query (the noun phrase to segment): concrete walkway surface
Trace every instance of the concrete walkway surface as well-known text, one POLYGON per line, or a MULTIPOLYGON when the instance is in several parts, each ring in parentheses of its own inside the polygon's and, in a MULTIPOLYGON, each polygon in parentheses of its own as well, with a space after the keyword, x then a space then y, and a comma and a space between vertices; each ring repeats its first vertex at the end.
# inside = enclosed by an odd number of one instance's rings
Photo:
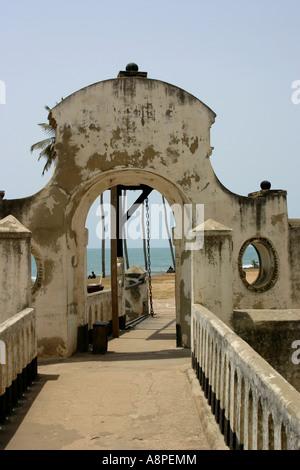
POLYGON ((26 393, 4 426, 0 427, 0 449, 5 450, 193 450, 227 450, 224 440, 212 415, 191 366, 190 350, 176 347, 176 327, 174 301, 154 301, 155 316, 147 318, 131 329, 119 332, 121 337, 109 340, 107 354, 77 353, 67 359, 39 360, 38 367, 39 378, 26 393))

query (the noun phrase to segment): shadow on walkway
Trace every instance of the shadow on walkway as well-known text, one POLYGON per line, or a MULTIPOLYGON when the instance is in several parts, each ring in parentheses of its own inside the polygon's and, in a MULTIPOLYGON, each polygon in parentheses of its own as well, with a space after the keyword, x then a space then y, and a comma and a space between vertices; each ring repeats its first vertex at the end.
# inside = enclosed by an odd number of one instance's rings
POLYGON ((42 390, 45 385, 48 381, 54 381, 58 380, 59 376, 57 375, 43 374, 39 374, 35 380, 29 388, 28 388, 11 413, 4 424, 0 425, 0 450, 4 450, 14 435, 17 431, 37 397, 42 390))

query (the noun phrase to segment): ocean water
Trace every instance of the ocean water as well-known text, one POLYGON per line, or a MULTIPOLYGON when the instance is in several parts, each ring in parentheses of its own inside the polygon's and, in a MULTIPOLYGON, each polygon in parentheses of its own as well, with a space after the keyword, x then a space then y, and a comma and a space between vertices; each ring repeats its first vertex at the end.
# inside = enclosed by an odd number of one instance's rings
MULTIPOLYGON (((171 265, 173 268, 173 263, 170 248, 151 248, 151 274, 156 274, 165 273, 171 265)), ((98 275, 102 273, 102 249, 91 249, 87 248, 87 272, 88 276, 93 270, 98 275)), ((128 248, 128 256, 129 266, 136 264, 144 268, 145 268, 144 253, 142 248, 128 248)), ((105 273, 106 277, 110 276, 110 248, 105 248, 105 273)), ((126 265, 124 269, 127 269, 126 265)))
POLYGON ((259 266, 259 258, 256 249, 251 245, 249 245, 245 251, 243 259, 243 267, 246 268, 253 267, 253 261, 255 261, 259 266))
MULTIPOLYGON (((166 272, 170 266, 174 267, 170 250, 170 248, 159 248, 153 247, 150 252, 151 254, 151 274, 157 274, 166 273, 166 272)), ((101 249, 87 249, 87 275, 94 271, 96 275, 100 275, 102 271, 102 255, 101 249)), ((128 248, 129 266, 136 264, 144 268, 145 268, 144 255, 143 249, 139 248, 128 248)), ((253 265, 252 261, 254 260, 258 263, 259 262, 257 253, 254 247, 251 244, 246 250, 243 259, 243 268, 252 267, 253 265)), ((110 276, 110 250, 108 247, 105 251, 105 276, 110 276)))
MULTIPOLYGON (((155 275, 156 274, 165 273, 171 265, 173 267, 172 258, 170 248, 161 248, 153 247, 150 252, 151 254, 151 273, 155 275)), ((102 254, 101 249, 93 248, 87 248, 87 277, 93 270, 98 277, 102 272, 102 254)), ((136 264, 144 268, 145 268, 143 248, 128 248, 128 257, 130 266, 136 264)), ((258 256, 254 247, 250 245, 245 252, 243 260, 243 267, 250 267, 253 265, 252 261, 255 260, 258 264, 258 256)), ((110 249, 106 247, 105 254, 105 273, 106 277, 110 276, 110 249)), ((33 255, 32 257, 32 279, 36 279, 37 268, 33 255)))

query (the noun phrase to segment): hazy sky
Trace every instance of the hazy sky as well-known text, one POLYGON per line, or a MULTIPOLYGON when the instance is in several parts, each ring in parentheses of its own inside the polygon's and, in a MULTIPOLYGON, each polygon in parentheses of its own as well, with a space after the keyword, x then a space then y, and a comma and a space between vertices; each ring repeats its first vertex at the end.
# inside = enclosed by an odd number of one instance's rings
POLYGON ((214 148, 211 161, 217 177, 232 192, 243 195, 260 189, 260 181, 267 179, 272 183, 272 189, 285 189, 288 193, 289 218, 300 218, 299 196, 300 142, 300 94, 291 85, 300 85, 300 26, 300 0, 294 0, 185 0, 154 0, 98 1, 94 0, 10 1, 1 0, 0 41, 1 47, 0 78, 0 186, 8 200, 28 196, 42 188, 51 177, 52 171, 42 177, 43 161, 37 162, 38 153, 30 154, 30 146, 44 137, 38 125, 48 118, 44 106, 53 107, 61 98, 95 82, 113 78, 132 61, 137 63, 140 71, 147 71, 149 78, 161 80, 182 88, 197 97, 211 108, 218 116, 211 130, 211 144, 214 148))

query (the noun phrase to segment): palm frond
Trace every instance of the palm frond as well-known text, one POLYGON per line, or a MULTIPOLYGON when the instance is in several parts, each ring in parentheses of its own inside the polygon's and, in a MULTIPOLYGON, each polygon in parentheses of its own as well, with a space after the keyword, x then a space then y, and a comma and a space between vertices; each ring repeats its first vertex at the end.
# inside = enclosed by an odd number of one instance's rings
POLYGON ((46 162, 43 169, 42 175, 44 175, 45 172, 49 170, 51 166, 55 159, 55 155, 52 150, 52 144, 51 144, 47 146, 40 152, 38 159, 39 160, 42 158, 46 159, 46 162))
POLYGON ((54 143, 55 139, 53 138, 49 138, 38 142, 32 145, 30 150, 31 150, 32 153, 35 150, 42 150, 48 146, 50 146, 54 143))
POLYGON ((40 153, 38 159, 39 161, 42 158, 46 158, 47 160, 52 156, 52 152, 51 145, 49 145, 45 147, 40 153))
MULTIPOLYGON (((55 129, 48 123, 41 123, 37 125, 39 125, 42 129, 49 137, 32 145, 30 149, 32 152, 36 150, 40 152, 38 159, 45 158, 46 162, 43 169, 42 176, 47 171, 48 171, 55 159, 55 154, 53 151, 53 145, 55 142, 55 129)), ((51 112, 50 108, 46 105, 45 108, 48 112, 51 112)))
POLYGON ((43 130, 45 133, 54 137, 55 135, 55 129, 48 123, 42 123, 38 124, 43 130))
POLYGON ((55 157, 52 156, 52 153, 50 149, 50 153, 48 152, 43 155, 46 159, 46 162, 43 169, 42 175, 44 175, 45 172, 49 170, 53 162, 55 157))

